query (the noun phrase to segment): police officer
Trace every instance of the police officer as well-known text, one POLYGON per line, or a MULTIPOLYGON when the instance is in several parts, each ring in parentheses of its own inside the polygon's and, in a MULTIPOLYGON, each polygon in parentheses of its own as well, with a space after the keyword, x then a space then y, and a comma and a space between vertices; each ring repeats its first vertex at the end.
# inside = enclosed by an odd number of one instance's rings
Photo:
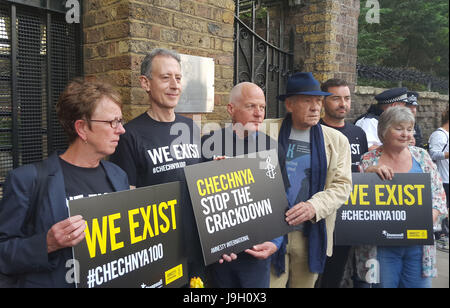
POLYGON ((407 88, 403 87, 401 88, 395 88, 387 90, 375 96, 376 101, 377 99, 377 104, 371 105, 367 113, 363 115, 356 120, 355 125, 361 127, 365 131, 367 138, 369 149, 369 151, 383 144, 379 139, 377 132, 378 120, 379 116, 386 110, 391 107, 396 106, 405 106, 408 102, 407 88))

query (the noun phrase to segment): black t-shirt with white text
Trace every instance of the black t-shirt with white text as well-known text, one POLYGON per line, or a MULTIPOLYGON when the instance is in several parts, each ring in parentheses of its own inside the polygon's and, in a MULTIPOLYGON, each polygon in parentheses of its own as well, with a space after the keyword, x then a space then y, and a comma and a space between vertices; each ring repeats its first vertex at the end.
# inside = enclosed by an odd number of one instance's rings
POLYGON ((127 173, 130 185, 138 187, 142 187, 177 181, 184 181, 184 167, 188 165, 199 163, 201 161, 200 150, 200 132, 198 128, 191 119, 176 114, 175 122, 159 122, 152 119, 147 113, 143 113, 125 125, 126 132, 121 137, 117 148, 115 152, 110 158, 111 161, 119 166, 127 173))
POLYGON ((180 190, 181 215, 182 217, 184 242, 188 258, 190 276, 204 276, 204 267, 199 238, 191 202, 184 174, 184 167, 201 162, 200 131, 191 119, 176 114, 175 122, 159 122, 151 118, 146 112, 124 125, 126 131, 121 137, 115 152, 109 159, 127 173, 130 185, 138 187, 150 186, 177 181, 181 181, 180 190))
POLYGON ((60 164, 63 172, 66 196, 66 200, 73 200, 81 198, 90 197, 113 192, 115 191, 107 176, 106 172, 101 164, 94 168, 85 168, 76 166, 69 163, 60 158, 59 157, 60 164))
POLYGON ((355 125, 346 122, 343 127, 336 127, 326 124, 321 118, 320 124, 333 128, 339 131, 346 136, 350 144, 351 149, 352 167, 352 173, 359 173, 358 165, 359 166, 362 155, 368 152, 368 146, 366 134, 363 129, 355 125))

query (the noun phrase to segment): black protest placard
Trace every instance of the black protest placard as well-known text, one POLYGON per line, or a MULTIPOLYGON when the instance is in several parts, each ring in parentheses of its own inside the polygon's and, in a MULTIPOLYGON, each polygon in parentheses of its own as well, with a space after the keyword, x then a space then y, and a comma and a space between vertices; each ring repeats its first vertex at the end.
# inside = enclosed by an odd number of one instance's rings
POLYGON ((429 174, 395 174, 392 181, 382 181, 376 173, 359 174, 353 173, 353 190, 348 201, 337 212, 335 231, 335 245, 359 245, 363 244, 374 245, 433 245, 432 201, 431 190, 431 179, 429 174))
POLYGON ((185 172, 201 242, 205 264, 208 265, 218 261, 223 254, 238 253, 255 245, 268 241, 285 234, 291 230, 285 220, 285 213, 288 207, 285 191, 276 151, 270 150, 247 155, 243 158, 230 158, 186 167, 185 172))
POLYGON ((80 215, 86 220, 85 239, 73 249, 75 264, 75 276, 77 276, 77 287, 87 288, 102 287, 154 288, 165 287, 179 287, 187 283, 187 269, 182 246, 180 220, 181 207, 179 182, 165 184, 70 201, 69 206, 71 216, 80 215))

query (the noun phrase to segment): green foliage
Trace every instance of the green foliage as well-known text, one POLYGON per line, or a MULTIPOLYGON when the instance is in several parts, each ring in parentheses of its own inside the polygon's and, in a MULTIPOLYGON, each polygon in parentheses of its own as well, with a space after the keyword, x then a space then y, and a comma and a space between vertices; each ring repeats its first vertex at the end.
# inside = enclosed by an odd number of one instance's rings
POLYGON ((449 5, 448 0, 379 0, 380 8, 380 23, 367 23, 366 16, 372 8, 366 8, 366 0, 361 0, 361 10, 359 25, 358 61, 363 64, 405 68, 419 70, 448 80, 449 70, 449 24, 448 19, 449 5))

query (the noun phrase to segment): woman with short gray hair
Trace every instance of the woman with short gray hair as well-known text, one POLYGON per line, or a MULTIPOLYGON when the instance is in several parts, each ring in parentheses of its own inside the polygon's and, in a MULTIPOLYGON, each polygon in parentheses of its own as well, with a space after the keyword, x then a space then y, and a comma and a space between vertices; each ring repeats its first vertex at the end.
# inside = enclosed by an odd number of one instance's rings
MULTIPOLYGON (((445 194, 440 176, 428 153, 423 149, 409 145, 414 132, 414 116, 408 108, 397 106, 384 111, 378 122, 378 135, 384 145, 363 155, 360 166, 361 172, 373 172, 378 174, 382 180, 392 180, 396 173, 430 173, 431 179, 433 222, 435 223, 447 214, 445 199, 445 194)), ((436 277, 437 272, 436 265, 436 256, 435 245, 431 246, 384 246, 372 247, 370 253, 356 250, 359 256, 365 255, 376 256, 380 269, 380 286, 390 288, 404 287, 409 288, 431 288, 431 277, 436 277)))
POLYGON ((387 132, 390 127, 397 124, 403 123, 407 123, 412 124, 414 134, 414 130, 415 118, 412 112, 407 108, 399 106, 394 106, 396 107, 392 107, 385 111, 379 119, 378 126, 378 131, 377 131, 379 139, 384 143, 384 139, 387 132))

